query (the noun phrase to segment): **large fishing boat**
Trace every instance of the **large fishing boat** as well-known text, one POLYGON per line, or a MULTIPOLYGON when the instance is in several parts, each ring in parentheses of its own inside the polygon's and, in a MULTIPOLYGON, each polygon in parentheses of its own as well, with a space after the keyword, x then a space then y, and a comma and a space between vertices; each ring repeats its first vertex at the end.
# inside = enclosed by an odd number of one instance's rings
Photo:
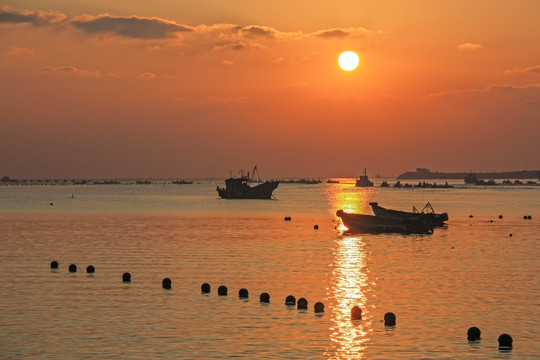
POLYGON ((360 175, 359 179, 356 180, 356 187, 373 187, 374 185, 375 184, 371 181, 369 179, 367 175, 366 169, 364 169, 364 174, 362 175, 360 175))
POLYGON ((448 220, 448 214, 446 213, 437 214, 429 202, 419 212, 415 206, 413 206, 413 212, 408 212, 396 210, 388 209, 379 206, 377 202, 370 202, 371 207, 372 205, 373 212, 376 216, 385 218, 390 219, 418 219, 424 222, 428 225, 433 226, 444 226, 444 222, 448 220))
POLYGON ((336 215, 341 218, 341 220, 344 226, 347 227, 348 231, 354 233, 391 233, 414 234, 428 234, 433 232, 433 226, 430 225, 418 218, 394 218, 370 215, 343 212, 343 210, 337 210, 336 215))
POLYGON ((221 188, 218 186, 216 190, 221 198, 230 199, 271 199, 273 191, 276 189, 279 183, 278 181, 266 181, 254 186, 248 185, 252 182, 257 182, 253 178, 256 171, 258 176, 257 166, 255 166, 250 177, 249 171, 246 176, 242 170, 239 178, 235 178, 231 177, 225 180, 225 188, 221 188))

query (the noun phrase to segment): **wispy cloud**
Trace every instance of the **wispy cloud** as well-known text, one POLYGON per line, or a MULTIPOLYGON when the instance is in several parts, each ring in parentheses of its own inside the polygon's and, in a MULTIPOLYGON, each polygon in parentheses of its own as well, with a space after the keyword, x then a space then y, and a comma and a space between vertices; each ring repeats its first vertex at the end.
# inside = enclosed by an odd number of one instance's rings
POLYGON ((80 69, 76 67, 72 66, 46 66, 42 68, 45 73, 51 73, 64 74, 80 76, 97 77, 103 77, 103 74, 99 71, 95 71, 80 69))
POLYGON ((540 65, 535 65, 537 66, 533 66, 524 68, 519 68, 519 67, 512 69, 505 70, 504 73, 506 75, 510 75, 519 74, 517 75, 526 74, 540 74, 540 65))
POLYGON ((484 46, 479 44, 469 43, 465 43, 457 45, 457 49, 461 51, 475 51, 483 48, 484 46))
POLYGON ((12 57, 16 57, 20 56, 29 57, 34 55, 36 50, 32 49, 23 47, 12 46, 3 53, 6 55, 12 57))
POLYGON ((190 27, 171 21, 159 18, 152 18, 133 16, 126 17, 112 16, 107 14, 103 14, 98 16, 83 15, 71 19, 70 23, 75 27, 87 33, 104 34, 112 34, 129 38, 148 39, 159 39, 168 38, 179 32, 189 32, 193 30, 190 27))
POLYGON ((0 24, 31 24, 37 26, 42 26, 59 23, 67 19, 66 15, 57 12, 49 11, 40 11, 18 10, 14 10, 9 7, 4 5, 0 5, 0 24))
POLYGON ((146 73, 142 73, 138 75, 138 78, 143 79, 149 80, 153 80, 153 79, 157 78, 157 75, 153 73, 147 72, 146 73))
POLYGON ((495 93, 529 93, 540 94, 540 84, 517 85, 503 84, 491 84, 481 89, 475 89, 461 90, 449 92, 434 93, 429 95, 428 94, 428 98, 451 97, 470 97, 478 94, 495 93))

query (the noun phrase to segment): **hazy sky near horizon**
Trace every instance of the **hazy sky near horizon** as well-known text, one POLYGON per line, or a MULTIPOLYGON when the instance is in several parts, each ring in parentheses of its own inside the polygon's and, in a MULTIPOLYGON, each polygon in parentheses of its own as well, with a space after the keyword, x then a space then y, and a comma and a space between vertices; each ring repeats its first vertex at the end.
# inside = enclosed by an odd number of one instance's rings
POLYGON ((367 167, 369 175, 391 176, 423 166, 435 171, 494 171, 540 169, 540 1, 475 1, 387 0, 294 1, 206 0, 193 1, 91 0, 0 0, 0 176, 31 178, 227 177, 230 170, 251 169, 256 163, 263 177, 310 177, 357 176, 367 167), (360 67, 348 73, 338 68, 337 57, 344 50, 353 50, 360 55, 360 67))

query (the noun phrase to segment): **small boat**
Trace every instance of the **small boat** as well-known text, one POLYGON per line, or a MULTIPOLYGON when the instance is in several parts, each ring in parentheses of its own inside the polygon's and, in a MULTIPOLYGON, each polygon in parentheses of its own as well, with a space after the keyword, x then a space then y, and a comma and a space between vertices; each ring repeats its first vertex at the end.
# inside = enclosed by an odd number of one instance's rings
POLYGON ((344 226, 347 227, 348 231, 354 233, 374 233, 378 234, 383 233, 418 234, 427 234, 433 232, 433 227, 423 221, 419 218, 393 218, 370 215, 343 212, 343 210, 337 210, 336 215, 340 217, 344 226))
POLYGON ((374 185, 374 183, 370 181, 367 175, 366 170, 365 168, 364 170, 364 174, 359 177, 356 181, 356 187, 373 187, 374 185))
POLYGON ((478 179, 475 183, 475 185, 486 186, 492 186, 496 185, 496 183, 493 179, 489 179, 488 181, 482 179, 478 179))
POLYGON ((253 187, 248 184, 253 181, 252 180, 254 173, 257 172, 257 166, 255 166, 251 176, 247 172, 247 176, 245 176, 242 170, 240 178, 230 178, 225 180, 225 188, 221 188, 218 186, 216 190, 221 198, 228 199, 271 199, 273 190, 275 190, 280 182, 276 181, 266 181, 253 187))
POLYGON ((381 187, 390 187, 390 185, 385 181, 383 181, 380 186, 381 187))
POLYGON ((418 211, 414 205, 413 208, 413 212, 406 212, 397 210, 387 209, 379 206, 377 202, 370 202, 374 214, 381 217, 399 219, 419 219, 427 224, 431 226, 444 226, 444 222, 448 220, 448 214, 446 213, 437 214, 434 210, 430 203, 428 202, 421 211, 418 211))
POLYGON ((470 173, 465 176, 464 180, 466 184, 474 184, 476 183, 478 179, 475 173, 470 173))
POLYGON ((339 183, 339 180, 335 180, 329 179, 328 178, 327 183, 339 183))
POLYGON ((171 182, 174 184, 178 184, 180 185, 187 184, 193 184, 193 181, 181 180, 176 180, 171 182))

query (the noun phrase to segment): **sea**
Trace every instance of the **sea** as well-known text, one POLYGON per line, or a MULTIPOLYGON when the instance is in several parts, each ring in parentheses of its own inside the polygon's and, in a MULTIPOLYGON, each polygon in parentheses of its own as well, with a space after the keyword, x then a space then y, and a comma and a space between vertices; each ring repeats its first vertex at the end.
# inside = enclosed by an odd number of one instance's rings
POLYGON ((355 179, 339 179, 339 183, 300 184, 280 183, 272 200, 220 200, 215 187, 224 185, 223 179, 195 179, 193 184, 176 184, 163 180, 144 185, 127 182, 117 185, 0 185, 0 359, 453 359, 540 359, 540 185, 475 186, 448 179, 453 188, 381 188, 379 178, 372 189, 355 187, 355 179), (336 214, 337 209, 370 214, 373 200, 383 207, 407 211, 420 210, 429 202, 436 212, 448 212, 447 226, 426 235, 379 234, 348 234, 336 214), (308 309, 299 309, 284 302, 288 295, 308 300, 308 309), (512 349, 498 348, 498 336, 508 333, 513 339, 512 349), (467 330, 473 326, 481 329, 481 341, 468 342, 467 330), (396 326, 385 326, 383 319, 386 312, 396 314, 396 326), (351 320, 352 306, 362 308, 362 320, 351 320), (260 303, 259 296, 266 291, 270 296, 270 303, 260 303), (314 304, 324 303, 324 313, 314 313, 314 304), (218 296, 219 286, 227 286, 228 296, 218 296), (211 286, 209 294, 200 292, 203 282, 211 286), (171 279, 171 289, 161 287, 164 278, 171 279), (248 298, 239 298, 239 289, 248 289, 248 298), (130 283, 121 281, 125 272, 131 275, 130 283), (77 272, 68 272, 71 263, 77 266, 77 272), (85 272, 88 265, 94 266, 95 273, 85 272), (50 262, 58 261, 58 269, 51 269, 50 262))

